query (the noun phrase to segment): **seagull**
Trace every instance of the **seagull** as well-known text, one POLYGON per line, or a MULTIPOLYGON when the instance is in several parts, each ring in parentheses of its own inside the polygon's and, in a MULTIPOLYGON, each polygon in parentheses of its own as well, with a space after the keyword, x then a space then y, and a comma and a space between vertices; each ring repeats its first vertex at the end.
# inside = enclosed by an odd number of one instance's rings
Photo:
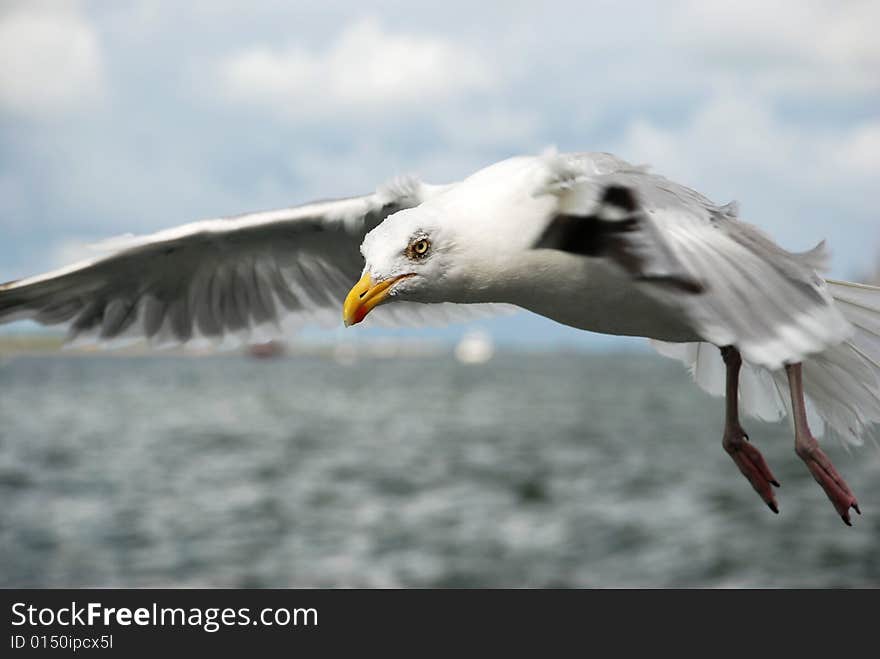
POLYGON ((345 326, 366 322, 422 324, 522 308, 585 331, 650 338, 659 353, 686 362, 698 386, 726 399, 722 446, 767 506, 777 514, 776 477, 741 425, 740 414, 774 422, 786 416, 792 420, 795 450, 848 526, 851 510, 861 513, 856 497, 815 438, 823 432, 851 445, 874 437, 880 421, 880 288, 822 278, 826 257, 824 242, 804 253, 787 252, 757 228, 739 219, 736 204, 720 206, 693 190, 607 153, 548 153, 497 162, 452 185, 431 185, 414 178, 397 178, 368 195, 188 224, 146 236, 127 236, 104 243, 101 255, 62 269, 0 285, 0 323, 26 318, 46 325, 67 324, 70 342, 146 340, 153 346, 254 336, 266 330, 286 332, 302 323, 336 321, 340 301, 345 326))

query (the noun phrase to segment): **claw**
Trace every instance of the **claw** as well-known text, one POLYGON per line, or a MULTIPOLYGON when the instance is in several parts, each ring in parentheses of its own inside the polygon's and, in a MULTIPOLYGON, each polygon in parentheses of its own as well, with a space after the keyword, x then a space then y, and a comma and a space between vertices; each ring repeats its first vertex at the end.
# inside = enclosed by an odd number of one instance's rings
POLYGON ((852 525, 849 512, 850 508, 861 514, 857 500, 848 486, 814 438, 810 438, 802 441, 797 447, 798 454, 806 464, 814 478, 821 486, 843 520, 848 526, 852 525))
POLYGON ((757 448, 743 440, 748 438, 745 432, 738 428, 728 428, 725 434, 723 445, 725 449, 737 465, 739 469, 762 499, 773 512, 778 514, 779 510, 771 486, 779 487, 779 483, 772 474, 763 456, 757 448))
POLYGON ((808 467, 814 478, 821 486, 846 525, 851 526, 849 509, 853 508, 860 514, 857 501, 846 483, 834 467, 827 455, 821 450, 816 439, 812 436, 807 419, 803 385, 802 364, 796 363, 785 366, 790 389, 795 433, 795 451, 808 467))

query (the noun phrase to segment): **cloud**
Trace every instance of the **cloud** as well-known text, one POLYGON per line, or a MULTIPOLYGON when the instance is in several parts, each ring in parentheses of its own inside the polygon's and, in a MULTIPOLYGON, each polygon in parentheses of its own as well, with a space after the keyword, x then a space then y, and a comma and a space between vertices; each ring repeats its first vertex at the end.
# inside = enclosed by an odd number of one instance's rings
POLYGON ((76 6, 68 3, 42 4, 27 4, 21 3, 0 14, 0 108, 22 115, 51 115, 87 106, 100 97, 103 86, 103 71, 101 47, 96 32, 90 23, 76 11, 76 6))
POLYGON ((93 259, 102 253, 92 240, 80 238, 65 238, 51 246, 46 257, 50 268, 59 268, 82 261, 93 259))
POLYGON ((629 157, 660 165, 679 176, 694 179, 717 178, 718 174, 735 179, 772 180, 775 186, 785 185, 803 189, 806 194, 815 194, 817 184, 834 193, 842 186, 859 185, 872 178, 875 184, 880 160, 880 123, 873 120, 832 128, 793 124, 772 111, 772 106, 757 97, 721 94, 710 98, 696 109, 686 121, 669 128, 643 118, 631 122, 620 147, 629 157))
POLYGON ((758 97, 719 94, 699 106, 684 122, 671 126, 644 118, 632 121, 614 150, 631 160, 652 165, 660 173, 703 192, 721 203, 736 199, 741 202, 743 218, 766 229, 786 247, 803 250, 824 237, 829 238, 833 255, 845 257, 845 262, 836 261, 844 274, 863 266, 872 249, 880 245, 880 230, 875 210, 864 201, 872 197, 880 180, 880 122, 870 119, 855 124, 821 128, 788 122, 758 97))
POLYGON ((880 19, 880 6, 873 0, 852 0, 845 2, 804 2, 800 0, 781 0, 770 3, 754 0, 720 3, 693 0, 682 7, 678 28, 673 33, 678 44, 698 57, 694 60, 697 64, 702 60, 729 73, 748 75, 751 86, 769 94, 804 93, 836 94, 869 93, 880 91, 880 42, 876 35, 876 27, 880 19))
POLYGON ((313 51, 294 45, 281 50, 258 46, 237 53, 226 59, 221 65, 221 81, 227 96, 234 101, 273 107, 283 115, 295 117, 318 117, 327 115, 385 112, 397 113, 491 87, 493 80, 485 61, 478 53, 443 37, 387 32, 375 19, 366 19, 348 26, 324 51, 313 51))
MULTIPOLYGON (((802 248, 825 235, 836 258, 864 265, 880 239, 873 191, 880 185, 879 40, 870 32, 880 21, 878 2, 781 2, 555 3, 517 7, 495 0, 477 5, 456 0, 401 11, 399 0, 371 3, 371 20, 354 0, 329 0, 317 6, 273 0, 246 5, 235 1, 82 3, 0 0, 0 230, 0 267, 15 276, 55 264, 52 244, 156 229, 189 220, 367 191, 396 174, 413 173, 433 182, 455 181, 484 165, 516 153, 536 153, 550 143, 563 150, 606 149, 655 166, 657 171, 723 201, 739 199, 745 219, 765 227, 788 248, 802 248), (32 24, 57 26, 53 38, 36 43, 32 24), (27 121, 30 116, 62 111, 63 121, 27 121), (34 55, 44 49, 62 63, 49 65, 34 55), (112 102, 89 113, 108 91, 112 84, 112 102), (6 82, 12 69, 20 80, 6 82), (92 43, 79 49, 64 43, 92 43)), ((58 247, 62 260, 75 252, 58 247)))
POLYGON ((851 173, 853 177, 873 179, 874 184, 878 184, 880 177, 880 120, 874 120, 858 126, 835 154, 835 159, 838 166, 851 173))

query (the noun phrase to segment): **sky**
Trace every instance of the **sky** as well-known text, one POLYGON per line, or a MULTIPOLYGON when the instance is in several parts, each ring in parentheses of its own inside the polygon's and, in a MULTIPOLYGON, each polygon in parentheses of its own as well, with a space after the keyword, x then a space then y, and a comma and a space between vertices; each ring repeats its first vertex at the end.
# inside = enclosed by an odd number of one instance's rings
MULTIPOLYGON (((117 234, 149 232, 188 221, 368 192, 398 174, 415 174, 430 182, 451 182, 501 158, 545 149, 610 151, 692 187, 720 203, 737 200, 744 220, 760 226, 789 250, 807 249, 825 237, 832 251, 832 275, 851 279, 874 271, 880 259, 880 38, 880 3, 875 1, 597 2, 418 2, 166 0, 80 1, 0 0, 0 281, 32 274, 80 258, 86 245, 117 234)), ((480 324, 503 340, 548 343, 596 342, 587 335, 526 314, 480 324)))

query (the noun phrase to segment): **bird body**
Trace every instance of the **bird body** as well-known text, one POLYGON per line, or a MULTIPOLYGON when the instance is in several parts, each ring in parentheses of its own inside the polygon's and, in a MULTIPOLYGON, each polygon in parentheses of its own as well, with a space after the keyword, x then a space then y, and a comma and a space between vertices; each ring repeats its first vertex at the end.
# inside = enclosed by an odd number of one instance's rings
POLYGON ((109 242, 103 256, 42 275, 0 285, 0 323, 21 318, 70 326, 70 340, 87 339, 105 343, 140 338, 159 345, 246 335, 254 331, 290 331, 292 325, 336 319, 340 300, 346 325, 362 322, 425 323, 524 308, 580 330, 651 338, 660 352, 687 362, 698 384, 711 393, 728 395, 725 447, 768 505, 775 510, 774 479, 739 425, 738 411, 772 421, 789 414, 795 422, 798 451, 846 521, 856 500, 816 446, 809 427, 821 425, 845 441, 858 444, 880 424, 880 288, 823 279, 824 246, 799 255, 784 250, 758 229, 740 220, 734 205, 719 206, 693 190, 605 153, 546 154, 511 158, 488 167, 453 185, 429 185, 413 179, 396 179, 369 195, 189 224, 143 237, 127 237, 109 242))
MULTIPOLYGON (((668 341, 696 341, 700 337, 685 323, 676 307, 649 295, 629 276, 602 260, 581 258, 560 250, 534 250, 534 244, 558 210, 559 202, 554 195, 542 192, 548 178, 554 175, 549 157, 516 157, 490 166, 425 202, 411 212, 426 217, 442 218, 442 225, 454 228, 455 240, 466 247, 468 267, 455 286, 444 286, 442 300, 463 303, 507 303, 526 309, 572 327, 606 334, 647 337, 668 341)), ((609 173, 630 165, 607 154, 575 154, 575 161, 587 171, 609 173)), ((391 224, 375 229, 369 243, 395 246, 391 224)))

